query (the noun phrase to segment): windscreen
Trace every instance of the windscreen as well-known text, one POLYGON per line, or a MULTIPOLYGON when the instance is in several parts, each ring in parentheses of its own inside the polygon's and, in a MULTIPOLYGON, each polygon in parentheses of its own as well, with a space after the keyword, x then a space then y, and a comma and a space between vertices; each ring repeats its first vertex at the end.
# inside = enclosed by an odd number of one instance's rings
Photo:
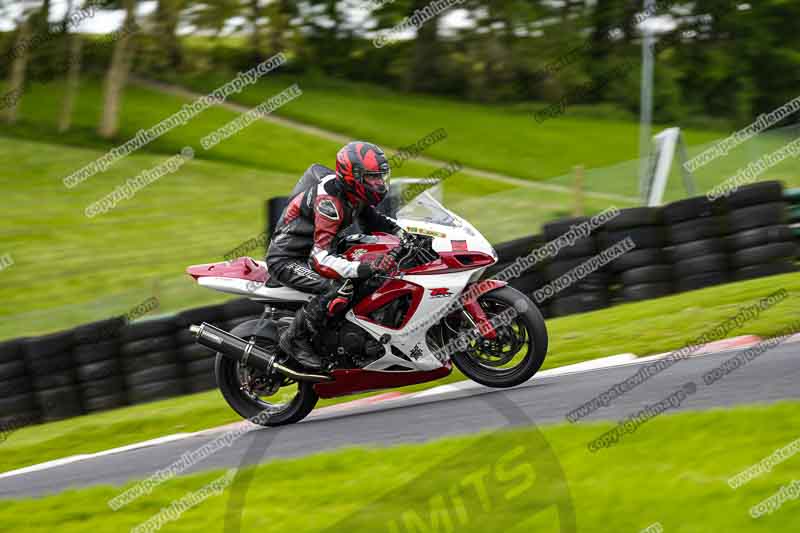
POLYGON ((428 192, 423 192, 400 209, 397 214, 399 218, 420 221, 453 227, 461 227, 460 221, 449 212, 436 200, 428 192))

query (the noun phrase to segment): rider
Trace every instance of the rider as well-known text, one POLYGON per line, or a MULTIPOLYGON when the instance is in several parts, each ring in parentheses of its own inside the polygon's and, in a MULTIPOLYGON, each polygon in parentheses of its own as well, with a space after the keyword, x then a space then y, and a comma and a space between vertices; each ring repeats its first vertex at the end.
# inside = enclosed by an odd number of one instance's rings
POLYGON ((363 232, 378 231, 394 234, 402 239, 407 236, 394 220, 378 212, 375 207, 387 195, 390 167, 383 151, 374 144, 357 141, 346 145, 336 154, 336 172, 323 176, 319 183, 295 195, 283 212, 275 230, 266 257, 267 266, 270 276, 285 286, 316 295, 303 307, 297 311, 293 323, 279 338, 279 347, 303 365, 316 370, 322 367, 321 357, 315 353, 309 338, 318 333, 328 318, 337 316, 348 307, 353 295, 352 279, 366 279, 377 273, 391 273, 397 268, 394 259, 388 255, 375 255, 370 262, 349 260, 335 253, 336 238, 354 222, 359 222, 363 232))

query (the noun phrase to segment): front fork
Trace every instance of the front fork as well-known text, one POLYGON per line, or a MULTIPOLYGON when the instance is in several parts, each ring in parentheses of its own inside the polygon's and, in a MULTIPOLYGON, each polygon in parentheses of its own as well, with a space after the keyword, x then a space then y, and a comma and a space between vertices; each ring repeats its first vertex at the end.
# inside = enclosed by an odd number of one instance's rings
POLYGON ((494 340, 497 335, 495 328, 476 299, 464 306, 462 313, 472 325, 474 329, 478 331, 484 339, 494 340))
POLYGON ((470 284, 465 290, 461 298, 462 308, 462 313, 483 338, 490 340, 496 339, 497 333, 494 326, 489 319, 478 301, 480 296, 498 288, 505 286, 505 282, 494 280, 483 280, 476 283, 470 284))

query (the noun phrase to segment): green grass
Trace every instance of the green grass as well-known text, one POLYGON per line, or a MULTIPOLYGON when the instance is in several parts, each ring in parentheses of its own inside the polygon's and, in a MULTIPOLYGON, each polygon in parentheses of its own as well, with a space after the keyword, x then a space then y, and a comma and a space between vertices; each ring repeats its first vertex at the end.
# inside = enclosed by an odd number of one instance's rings
MULTIPOLYGON (((221 295, 193 287, 182 273, 187 264, 212 261, 263 230, 263 199, 286 193, 304 168, 313 161, 329 162, 339 144, 279 125, 260 122, 207 152, 198 147, 198 139, 237 116, 226 109, 211 109, 70 191, 61 185, 62 178, 181 108, 188 100, 132 85, 126 93, 122 109, 120 134, 113 142, 99 141, 94 130, 100 112, 101 90, 97 80, 84 80, 75 115, 75 129, 61 136, 53 130, 62 88, 59 83, 33 84, 22 102, 20 125, 5 129, 0 140, 0 157, 14 163, 0 181, 0 190, 8 200, 4 214, 7 222, 0 231, 0 253, 11 253, 16 265, 2 272, 0 291, 0 338, 45 333, 123 312, 156 292, 165 311, 223 300, 221 295), (199 159, 147 188, 106 215, 89 221, 82 215, 83 208, 132 176, 163 161, 186 145, 195 146, 199 159)), ((403 95, 363 85, 301 79, 304 95, 281 110, 289 116, 330 127, 345 123, 351 135, 370 135, 374 132, 360 129, 377 124, 376 140, 403 146, 436 128, 446 127, 451 136, 430 148, 428 154, 446 159, 458 158, 479 167, 510 172, 503 163, 525 170, 516 175, 538 178, 559 172, 563 161, 571 161, 573 151, 556 143, 545 150, 551 137, 531 138, 507 133, 528 130, 519 123, 520 109, 486 107, 429 97, 403 95), (526 146, 544 150, 536 159, 546 169, 541 175, 525 174, 537 165, 525 159, 531 153, 526 146), (466 158, 471 153, 492 156, 485 161, 466 158)), ((461 173, 450 178, 444 187, 446 204, 475 224, 493 243, 537 232, 544 222, 571 214, 573 201, 571 192, 518 187, 461 173)), ((603 139, 628 139, 633 124, 618 120, 602 120, 578 114, 538 126, 571 129, 576 147, 589 147, 587 165, 601 165, 627 157, 621 147, 606 146, 583 136, 591 134, 603 139)), ((294 81, 287 76, 270 76, 240 97, 242 101, 255 103, 294 81)), ((604 177, 602 189, 628 194, 626 172, 604 177)), ((425 176, 433 167, 409 161, 398 174, 425 176)), ((589 195, 585 201, 587 213, 598 212, 613 202, 589 195)), ((193 80, 195 85, 215 85, 216 79, 193 80)), ((613 201, 619 208, 632 203, 613 201)))
MULTIPOLYGON (((2 272, 0 291, 0 338, 39 334, 122 313, 154 293, 160 297, 162 310, 168 311, 223 300, 224 296, 194 287, 182 273, 186 265, 217 260, 240 243, 262 232, 264 225, 264 199, 286 194, 308 163, 330 159, 338 147, 336 143, 262 121, 207 152, 199 148, 197 139, 237 116, 224 108, 207 110, 187 125, 176 130, 68 191, 60 180, 100 156, 114 144, 101 142, 93 135, 100 99, 99 84, 87 80, 78 103, 75 130, 62 138, 51 132, 58 101, 50 96, 60 91, 58 84, 34 85, 22 103, 22 124, 3 132, 16 137, 0 137, 0 157, 15 164, 0 180, 0 190, 8 200, 4 214, 7 222, 0 231, 0 251, 11 254, 16 265, 2 272), (106 214, 90 220, 83 216, 83 209, 141 171, 157 165, 186 145, 195 146, 198 159, 155 183, 106 214), (28 139, 50 139, 48 143, 28 139)), ((460 173, 445 183, 446 203, 469 218, 495 242, 536 232, 544 221, 569 213, 570 193, 555 191, 526 190, 460 173), (527 201, 539 203, 536 210, 527 208, 527 201), (504 224, 496 224, 501 211, 504 224), (514 201, 516 209, 506 209, 514 201)), ((187 100, 144 89, 132 88, 126 93, 119 143, 178 110, 187 100)), ((434 168, 409 161, 402 169, 405 174, 425 176, 434 168)), ((587 208, 595 212, 607 207, 607 201, 587 197, 587 208)), ((254 256, 263 255, 263 250, 252 250, 254 256)))
MULTIPOLYGON (((21 104, 21 123, 4 133, 34 140, 99 148, 114 147, 134 137, 140 129, 149 128, 181 109, 188 100, 131 85, 126 90, 120 117, 120 131, 112 142, 103 141, 96 136, 95 131, 102 105, 102 87, 100 82, 90 79, 83 82, 76 107, 74 127, 67 135, 55 134, 54 121, 58 114, 59 99, 52 96, 64 90, 59 83, 33 84, 21 104)), ((288 174, 296 174, 303 171, 312 161, 329 159, 338 147, 336 143, 298 132, 292 129, 265 122, 255 123, 241 133, 208 151, 200 147, 200 139, 236 117, 236 113, 221 108, 210 108, 198 115, 185 125, 172 130, 148 145, 146 151, 167 154, 177 153, 183 147, 189 145, 194 147, 199 158, 220 161, 288 174)), ((257 193, 258 189, 251 187, 240 192, 257 193)), ((84 164, 93 160, 85 157, 84 164)), ((217 179, 228 179, 224 174, 217 179)))
MULTIPOLYGON (((753 303, 781 288, 787 289, 790 296, 738 330, 731 331, 728 335, 755 334, 765 337, 777 335, 797 321, 800 314, 800 275, 785 275, 722 286, 664 298, 619 306, 591 313, 565 317, 548 321, 550 347, 544 368, 551 368, 605 356, 628 352, 643 356, 681 348, 726 319, 735 315, 742 305, 753 303)), ((6 453, 0 454, 0 472, 73 454, 94 452, 173 433, 196 431, 239 420, 216 391, 184 397, 20 429, 1 447, 6 453)), ((456 371, 445 380, 401 389, 410 392, 464 379, 463 375, 456 371)), ((319 406, 331 405, 332 401, 321 401, 319 406)), ((345 401, 366 395, 334 400, 345 401)))
MULTIPOLYGON (((692 176, 696 194, 703 194, 732 177, 762 156, 772 153, 800 137, 800 128, 788 127, 759 135, 730 151, 727 156, 718 158, 695 170, 692 176)), ((585 172, 584 183, 588 191, 602 192, 616 194, 630 194, 635 191, 635 184, 629 177, 638 175, 638 160, 630 160, 602 168, 590 169, 585 172)), ((800 186, 800 162, 795 158, 788 158, 758 176, 758 180, 780 180, 790 187, 800 186)), ((676 159, 673 163, 664 196, 665 201, 680 199, 688 196, 679 165, 680 161, 676 159)), ((552 184, 571 185, 574 181, 574 175, 566 174, 547 181, 552 184)), ((699 153, 715 143, 707 143, 693 146, 689 151, 689 157, 699 153)))
MULTIPOLYGON (((3 136, 62 145, 77 146, 103 151, 87 151, 81 158, 58 170, 67 174, 49 177, 57 181, 103 154, 109 149, 120 145, 136 136, 139 130, 149 128, 177 112, 192 100, 131 84, 127 87, 120 112, 120 129, 113 140, 104 140, 97 137, 96 130, 102 107, 102 85, 99 80, 85 78, 82 82, 74 115, 73 128, 65 134, 56 133, 55 126, 61 101, 53 96, 60 94, 65 90, 60 82, 31 84, 20 104, 20 121, 16 126, 4 127, 3 136)), ((169 155, 177 153, 185 146, 193 146, 198 159, 236 164, 216 177, 222 182, 242 167, 294 176, 294 181, 313 162, 333 163, 339 143, 271 122, 259 121, 209 150, 200 148, 200 139, 239 116, 237 112, 215 107, 206 110, 194 117, 185 125, 177 127, 147 145, 135 154, 150 153, 169 155)), ((434 170, 433 166, 410 162, 403 169, 412 175, 423 176, 434 170)), ((263 200, 272 195, 270 188, 262 192, 260 184, 252 183, 248 187, 238 190, 239 194, 256 194, 263 200)), ((120 163, 116 163, 105 173, 99 174, 85 182, 101 180, 120 163)), ((295 82, 286 77, 284 89, 295 82)), ((25 178, 24 169, 18 179, 25 178)))
MULTIPOLYGON (((445 182, 444 193, 445 205, 472 223, 493 243, 505 242, 520 237, 541 233, 541 226, 556 219, 573 216, 575 199, 573 193, 522 187, 510 187, 504 184, 460 174, 445 182)), ((636 203, 620 199, 612 200, 590 196, 585 196, 583 201, 584 213, 589 214, 598 213, 613 205, 619 208, 633 207, 636 203)))
POLYGON ((565 317, 548 322, 548 330, 553 343, 548 359, 551 364, 563 365, 603 355, 630 352, 641 356, 664 352, 684 346, 733 315, 744 306, 756 303, 760 299, 780 289, 788 291, 788 297, 738 329, 730 330, 728 337, 746 334, 753 334, 766 337, 779 335, 800 319, 800 275, 787 274, 703 289, 642 302, 626 304, 595 312, 565 317))
MULTIPOLYGON (((104 215, 86 219, 83 209, 132 177, 167 160, 165 155, 137 154, 121 160, 101 176, 94 177, 75 189, 67 190, 60 181, 65 172, 100 154, 93 150, 0 138, 0 153, 6 161, 15 161, 16 175, 0 177, 0 187, 7 202, 1 231, 3 252, 12 254, 15 264, 1 273, 0 313, 3 317, 2 336, 33 334, 42 327, 31 327, 36 318, 22 314, 39 311, 43 320, 59 308, 73 318, 71 325, 125 311, 156 292, 160 294, 163 309, 189 306, 199 301, 191 295, 210 291, 196 290, 182 273, 188 264, 220 260, 227 251, 263 231, 264 198, 281 194, 296 178, 286 174, 200 160, 189 162, 174 174, 166 175, 104 215), (81 310, 80 303, 92 304, 93 308, 81 310)), ((50 315, 49 330, 69 325, 50 315)))
MULTIPOLYGON (((369 139, 395 147, 409 145, 436 128, 445 128, 449 135, 447 141, 430 147, 425 154, 442 159, 455 158, 472 167, 550 183, 571 186, 574 180, 573 167, 580 164, 586 168, 585 186, 588 191, 637 196, 639 122, 637 117, 615 114, 600 106, 571 106, 564 116, 538 124, 531 117, 531 112, 541 107, 538 103, 510 105, 492 105, 468 103, 446 98, 402 93, 370 85, 330 79, 300 78, 299 83, 304 92, 301 98, 281 108, 278 114, 344 134, 369 139)), ((795 127, 757 136, 720 158, 697 170, 694 176, 697 193, 704 193, 761 155, 774 151, 800 135, 795 127)), ((279 91, 294 78, 274 73, 257 84, 231 99, 252 107, 279 91)), ((716 129, 700 130, 689 127, 682 132, 691 157, 732 132, 716 129)), ((777 179, 800 186, 800 164, 792 158, 763 174, 760 179, 777 179)), ((231 78, 229 74, 217 73, 185 79, 184 83, 199 92, 211 91, 231 78)), ((665 195, 665 199, 680 199, 686 194, 676 161, 665 195)), ((655 133, 675 124, 654 125, 655 133)))
MULTIPOLYGON (((590 168, 607 166, 638 156, 638 121, 633 117, 626 120, 617 118, 599 119, 581 108, 571 109, 562 117, 539 124, 532 117, 532 112, 543 105, 534 103, 519 105, 493 105, 469 103, 441 97, 407 94, 370 85, 329 79, 302 78, 298 81, 304 96, 280 109, 279 114, 334 131, 396 147, 408 145, 439 127, 448 131, 447 142, 431 146, 425 154, 442 159, 455 158, 470 166, 527 179, 542 180, 567 173, 577 164, 590 168)), ((278 73, 267 77, 233 98, 252 107, 280 90, 291 78, 278 73)), ((188 78, 184 83, 199 92, 209 91, 225 83, 231 77, 226 72, 188 78)), ((687 134, 693 143, 704 143, 720 136, 720 132, 689 130, 687 134)))
MULTIPOLYGON (((180 127, 69 191, 62 184, 62 178, 103 155, 114 143, 100 142, 94 135, 101 92, 97 83, 85 82, 77 107, 75 130, 61 138, 52 131, 58 103, 52 96, 60 91, 58 84, 34 85, 22 104, 22 123, 3 132, 14 137, 0 137, 0 158, 13 163, 0 179, 0 189, 5 199, 4 224, 0 232, 0 251, 10 253, 16 264, 3 272, 0 288, 0 337, 38 334, 121 313, 157 292, 166 311, 222 300, 224 296, 193 287, 182 274, 187 264, 220 260, 227 251, 264 231, 264 200, 287 193, 310 162, 331 160, 338 144, 261 121, 206 153, 199 146, 198 139, 238 116, 224 109, 207 110, 185 127, 180 127), (156 166, 188 144, 195 147, 198 158, 174 174, 165 176, 110 212, 90 220, 83 216, 83 209, 141 171, 156 166)), ((178 110, 187 100, 133 87, 126 94, 119 143, 178 110)), ((408 163, 407 168, 415 175, 427 175, 434 167, 408 163)), ((451 188, 458 191, 459 183, 454 176, 451 188)), ((253 256, 263 255, 263 250, 253 250, 253 256)))
MULTIPOLYGON (((242 531, 413 531, 403 526, 418 518, 424 526, 416 531, 445 531, 445 515, 459 531, 560 531, 554 501, 573 510, 579 533, 639 531, 658 521, 666 530, 682 533, 796 531, 800 525, 799 501, 787 501, 774 514, 754 520, 747 511, 800 475, 800 460, 792 457, 768 473, 733 491, 726 480, 796 439, 796 429, 800 423, 800 403, 790 403, 663 415, 647 422, 618 445, 595 454, 588 452, 585 443, 612 427, 608 424, 562 425, 540 429, 524 428, 380 449, 347 449, 298 459, 274 461, 240 471, 240 478, 222 495, 209 498, 167 526, 166 531, 221 531, 231 496, 245 502, 241 514, 233 503, 230 519, 241 518, 242 531), (432 527, 433 512, 438 512, 439 527, 432 527)), ((105 503, 122 491, 116 487, 95 487, 37 499, 2 502, 0 520, 8 530, 77 532, 128 530, 223 474, 219 471, 172 479, 119 511, 112 512, 105 503)))
MULTIPOLYGON (((222 260, 225 253, 265 230, 265 199, 286 194, 296 181, 298 174, 199 158, 142 190, 107 213, 88 220, 84 215, 85 206, 107 195, 126 180, 167 160, 168 154, 135 153, 69 191, 61 182, 62 178, 104 153, 100 149, 69 147, 0 136, 0 158, 13 162, 13 172, 0 176, 0 188, 7 202, 4 211, 5 222, 0 230, 0 255, 9 252, 16 264, 0 273, 0 338, 45 333, 124 312, 155 293, 161 301, 162 312, 220 301, 226 297, 194 286, 183 273, 187 265, 222 260)), ((446 203, 469 219, 494 243, 537 232, 544 221, 568 214, 569 193, 520 189, 460 173, 445 184, 446 203), (538 201, 535 211, 527 205, 538 201)), ((607 201, 587 198, 587 208, 597 212, 606 207, 607 201)), ((263 258, 263 248, 248 253, 263 258)))
MULTIPOLYGON (((299 80, 303 95, 280 109, 275 113, 354 137, 367 138, 394 148, 411 144, 434 129, 446 128, 449 139, 429 147, 425 154, 445 160, 457 159, 468 165, 523 178, 564 180, 576 164, 599 170, 637 157, 638 122, 633 118, 598 118, 592 106, 580 107, 555 120, 537 124, 529 115, 539 104, 500 106, 472 104, 439 97, 410 95, 364 84, 314 78, 301 78, 273 73, 229 100, 254 106, 299 80)), ((268 132, 242 135, 202 156, 250 165, 294 172, 304 170, 308 160, 331 160, 330 142, 270 124, 268 132)), ((102 101, 100 83, 85 79, 80 95, 75 130, 65 137, 51 132, 60 102, 50 96, 63 91, 59 83, 35 84, 22 102, 23 124, 12 129, 13 134, 45 140, 100 144, 94 133, 102 101)), ((179 108, 180 98, 132 86, 127 89, 123 105, 119 143, 133 136, 141 128, 151 126, 179 108)), ((218 126, 224 110, 209 110, 150 145, 149 150, 174 151, 218 126)), ((590 188, 634 197, 637 169, 633 166, 597 181, 590 172, 587 181, 590 188)), ((231 76, 225 72, 185 80, 185 84, 199 92, 209 91, 227 82, 231 76)), ((703 145, 727 132, 688 130, 684 133, 692 145, 703 145)), ((415 172, 413 165, 402 170, 415 172)))
POLYGON ((59 84, 33 85, 22 102, 20 125, 4 129, 0 142, 0 155, 11 164, 0 179, 0 190, 5 198, 4 223, 0 233, 0 249, 11 255, 16 264, 2 272, 0 315, 4 318, 0 333, 2 337, 37 334, 124 312, 156 291, 162 299, 162 309, 183 308, 224 298, 192 287, 182 274, 186 265, 217 260, 240 243, 264 231, 264 200, 287 192, 310 161, 327 159, 338 148, 334 143, 265 122, 254 123, 247 131, 205 153, 199 146, 199 139, 237 116, 236 112, 210 108, 187 126, 177 128, 143 150, 127 157, 70 191, 63 186, 62 178, 103 155, 105 151, 180 109, 186 100, 132 87, 125 95, 119 136, 112 144, 98 140, 94 133, 101 100, 98 82, 85 81, 77 104, 75 129, 66 136, 53 133, 60 89, 59 84), (175 173, 162 178, 110 212, 90 220, 83 216, 84 208, 140 172, 158 164, 187 145, 194 146, 199 157, 175 173))

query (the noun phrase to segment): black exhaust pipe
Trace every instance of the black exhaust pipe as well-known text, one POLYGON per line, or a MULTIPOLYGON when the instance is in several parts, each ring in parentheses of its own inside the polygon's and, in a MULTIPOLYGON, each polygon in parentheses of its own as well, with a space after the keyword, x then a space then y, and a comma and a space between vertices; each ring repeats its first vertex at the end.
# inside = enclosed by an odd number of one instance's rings
POLYGON ((330 376, 311 374, 297 371, 283 365, 275 360, 275 356, 255 344, 255 340, 248 341, 207 323, 203 322, 200 326, 194 325, 190 326, 190 331, 196 336, 196 342, 244 365, 253 367, 269 374, 273 369, 286 376, 299 381, 323 382, 333 380, 330 376))

